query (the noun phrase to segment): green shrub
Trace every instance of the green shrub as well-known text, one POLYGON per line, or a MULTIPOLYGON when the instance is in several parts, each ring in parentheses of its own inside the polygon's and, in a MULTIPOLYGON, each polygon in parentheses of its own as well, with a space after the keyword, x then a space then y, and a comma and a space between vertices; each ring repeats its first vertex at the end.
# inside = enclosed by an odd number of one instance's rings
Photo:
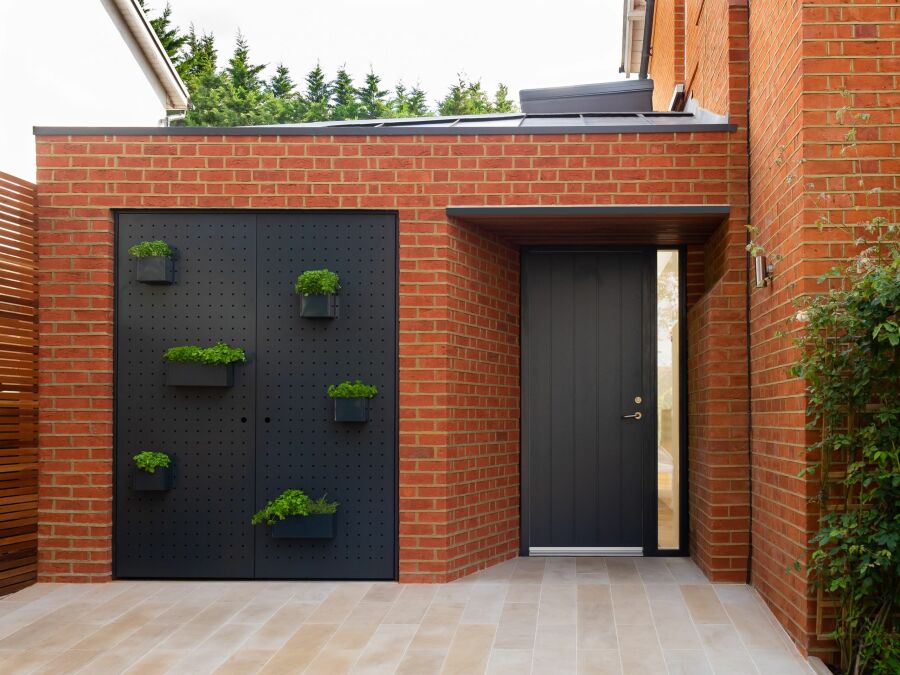
POLYGON ((171 257, 173 253, 172 249, 165 241, 159 240, 153 241, 146 241, 130 247, 128 251, 130 255, 140 258, 145 257, 171 257))
POLYGON ((183 346, 170 348, 165 353, 165 359, 172 362, 189 363, 200 363, 214 365, 224 365, 236 362, 246 362, 245 352, 239 348, 234 348, 222 342, 218 342, 214 347, 204 348, 196 346, 183 346))
POLYGON ((346 381, 338 385, 330 385, 327 391, 328 395, 333 398, 373 398, 378 392, 375 386, 365 384, 357 379, 354 383, 346 381))
POLYGON ((336 513, 339 503, 334 501, 327 501, 325 494, 323 496, 315 500, 310 501, 309 508, 309 515, 320 514, 331 514, 336 513))
POLYGON ((295 285, 295 292, 304 295, 324 295, 337 293, 340 289, 339 278, 337 274, 326 269, 319 270, 309 270, 302 273, 298 278, 295 285))
POLYGON ((151 474, 155 473, 157 468, 167 468, 171 465, 170 457, 166 454, 161 452, 145 451, 134 456, 133 459, 137 468, 151 474))

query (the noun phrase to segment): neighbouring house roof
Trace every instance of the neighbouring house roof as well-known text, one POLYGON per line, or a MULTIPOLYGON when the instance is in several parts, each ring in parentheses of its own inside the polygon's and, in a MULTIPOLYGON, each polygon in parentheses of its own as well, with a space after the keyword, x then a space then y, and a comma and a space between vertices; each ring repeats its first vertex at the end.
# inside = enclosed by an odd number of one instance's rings
POLYGON ((645 17, 647 8, 646 0, 623 0, 622 60, 619 71, 625 73, 626 77, 639 73, 643 50, 645 17))
POLYGON ((709 115, 699 110, 693 113, 657 112, 634 112, 547 114, 518 113, 460 116, 316 122, 315 123, 229 127, 34 127, 35 135, 203 135, 240 136, 263 135, 329 136, 472 135, 512 134, 527 135, 574 133, 619 133, 733 131, 737 128, 725 118, 709 115))
POLYGON ((168 109, 175 111, 185 111, 188 104, 188 90, 140 6, 136 0, 111 0, 140 49, 166 95, 167 100, 166 105, 168 109))

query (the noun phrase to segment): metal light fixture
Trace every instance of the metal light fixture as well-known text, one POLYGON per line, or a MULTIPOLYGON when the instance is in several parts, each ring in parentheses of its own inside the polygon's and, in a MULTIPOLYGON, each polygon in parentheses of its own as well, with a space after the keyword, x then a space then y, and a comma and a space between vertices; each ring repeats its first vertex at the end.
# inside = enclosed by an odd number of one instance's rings
POLYGON ((773 267, 767 263, 766 255, 757 255, 755 258, 755 266, 756 288, 762 288, 768 286, 772 279, 773 267))

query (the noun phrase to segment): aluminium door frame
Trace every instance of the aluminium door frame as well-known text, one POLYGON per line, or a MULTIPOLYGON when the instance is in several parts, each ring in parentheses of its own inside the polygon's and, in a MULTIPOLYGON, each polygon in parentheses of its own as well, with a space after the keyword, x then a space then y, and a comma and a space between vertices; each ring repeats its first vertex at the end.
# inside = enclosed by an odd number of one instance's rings
POLYGON ((119 261, 117 251, 120 234, 120 215, 145 213, 190 215, 209 214, 318 214, 326 215, 341 214, 387 215, 394 217, 394 242, 396 261, 393 271, 394 277, 395 334, 394 357, 396 365, 393 384, 396 394, 393 414, 394 468, 393 513, 394 522, 393 567, 394 581, 399 580, 400 569, 400 515, 399 511, 400 461, 399 417, 400 413, 400 342, 400 254, 399 239, 400 219, 398 210, 386 209, 353 209, 297 208, 275 209, 247 208, 169 208, 133 207, 129 208, 111 208, 110 212, 113 222, 112 335, 112 404, 111 447, 112 455, 111 470, 113 499, 110 508, 111 535, 110 539, 111 575, 114 580, 118 577, 116 551, 117 545, 116 500, 117 488, 118 436, 116 426, 118 422, 118 398, 117 385, 118 351, 117 347, 118 317, 117 313, 118 303, 119 261))
MULTIPOLYGON (((530 445, 527 418, 529 392, 525 375, 525 355, 528 339, 524 320, 528 298, 524 291, 526 270, 523 264, 526 254, 557 253, 585 254, 600 253, 640 253, 643 258, 642 293, 642 322, 644 337, 642 348, 643 384, 651 410, 647 410, 642 446, 642 553, 644 557, 689 555, 687 442, 688 436, 687 366, 686 247, 681 245, 612 246, 522 246, 520 250, 520 544, 520 556, 530 556, 530 522, 531 498, 530 445), (681 399, 679 426, 680 445, 679 450, 679 549, 659 549, 658 544, 657 466, 658 410, 656 371, 657 367, 657 320, 656 252, 660 250, 677 250, 679 254, 679 312, 680 366, 679 391, 681 399)), ((618 550, 559 549, 556 553, 542 550, 539 555, 592 556, 628 556, 634 553, 618 550)))

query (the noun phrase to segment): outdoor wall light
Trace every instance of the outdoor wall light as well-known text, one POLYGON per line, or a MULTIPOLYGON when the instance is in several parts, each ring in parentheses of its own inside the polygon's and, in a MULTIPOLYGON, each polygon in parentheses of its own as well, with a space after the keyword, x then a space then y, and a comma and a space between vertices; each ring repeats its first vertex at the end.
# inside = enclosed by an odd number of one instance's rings
POLYGON ((756 288, 762 288, 768 286, 772 279, 773 270, 773 266, 767 263, 767 259, 765 255, 757 255, 755 258, 755 266, 756 288))

